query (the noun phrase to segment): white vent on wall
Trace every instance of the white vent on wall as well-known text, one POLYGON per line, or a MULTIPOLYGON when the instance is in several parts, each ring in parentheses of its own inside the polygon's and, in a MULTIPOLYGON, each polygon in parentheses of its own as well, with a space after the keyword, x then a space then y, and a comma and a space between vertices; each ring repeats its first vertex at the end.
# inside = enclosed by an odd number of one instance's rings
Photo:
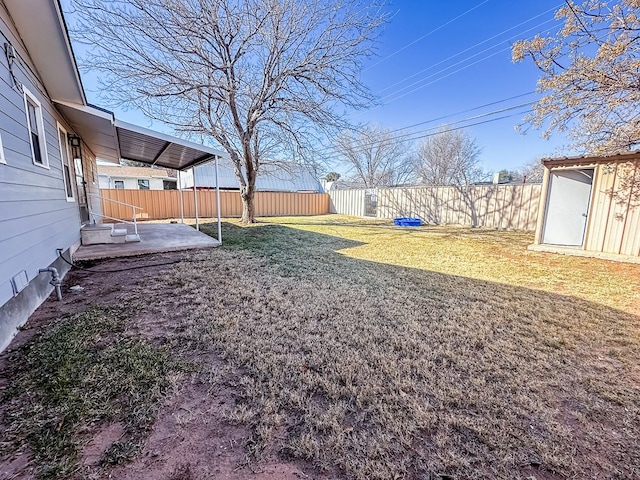
POLYGON ((27 272, 24 270, 12 277, 11 282, 13 288, 14 296, 21 292, 28 284, 28 277, 27 272))

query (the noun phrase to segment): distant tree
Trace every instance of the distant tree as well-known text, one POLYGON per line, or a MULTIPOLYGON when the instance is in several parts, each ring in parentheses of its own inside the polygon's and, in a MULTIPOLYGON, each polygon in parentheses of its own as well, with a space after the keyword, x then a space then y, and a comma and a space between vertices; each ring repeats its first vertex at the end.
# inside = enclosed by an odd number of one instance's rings
POLYGON ((564 5, 556 11, 556 18, 564 22, 557 34, 549 36, 536 35, 532 40, 521 40, 515 43, 512 50, 512 58, 516 63, 530 57, 544 75, 538 80, 538 91, 545 93, 535 106, 533 114, 525 118, 525 124, 545 128, 544 136, 548 137, 555 130, 568 132, 575 145, 587 153, 608 154, 626 151, 640 143, 640 90, 638 80, 640 76, 640 2, 636 0, 621 0, 615 1, 587 0, 580 3, 566 0, 564 5))
POLYGON ((366 126, 357 131, 345 132, 338 136, 335 143, 337 154, 341 161, 354 171, 349 180, 366 188, 371 188, 397 186, 409 182, 413 176, 413 159, 405 144, 399 141, 388 129, 378 126, 366 126))
POLYGON ((341 174, 337 172, 330 172, 325 176, 325 180, 328 182, 334 182, 339 180, 341 176, 341 174))
POLYGON ((544 167, 540 161, 534 161, 526 165, 520 169, 520 174, 522 178, 524 183, 538 183, 542 182, 544 173, 544 167))
POLYGON ((503 169, 498 172, 498 183, 508 183, 522 180, 522 175, 520 172, 512 170, 503 169))
POLYGON ((151 165, 142 162, 126 159, 121 159, 119 163, 123 166, 138 167, 144 167, 151 168, 151 165))
POLYGON ((345 118, 336 107, 360 107, 368 103, 370 96, 360 77, 362 59, 372 53, 372 41, 387 16, 375 0, 75 0, 80 19, 73 30, 77 39, 91 46, 91 52, 83 58, 84 66, 102 73, 102 93, 107 102, 140 109, 148 116, 172 126, 178 131, 213 139, 228 153, 238 180, 243 204, 242 222, 254 222, 254 200, 256 179, 263 161, 269 158, 296 158, 311 150, 318 132, 336 131, 345 127, 345 118))
POLYGON ((428 185, 435 185, 440 186, 449 185, 464 186, 487 178, 487 174, 482 170, 479 159, 481 149, 475 140, 462 130, 448 130, 443 126, 440 132, 423 140, 418 147, 415 169, 419 181, 428 185))

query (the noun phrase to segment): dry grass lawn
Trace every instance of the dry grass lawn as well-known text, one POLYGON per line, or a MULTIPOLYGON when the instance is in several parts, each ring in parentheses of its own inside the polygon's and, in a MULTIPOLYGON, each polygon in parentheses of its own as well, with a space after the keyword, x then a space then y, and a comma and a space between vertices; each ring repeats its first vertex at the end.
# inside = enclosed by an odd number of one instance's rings
MULTIPOLYGON (((322 217, 267 219, 248 227, 231 220, 223 225, 224 247, 196 253, 126 292, 136 303, 137 314, 163 325, 162 336, 180 357, 184 352, 220 355, 238 375, 232 386, 239 393, 227 420, 247 426, 251 432, 245 446, 249 458, 259 463, 265 449, 274 449, 284 458, 305 459, 330 478, 365 479, 640 479, 640 266, 526 251, 532 234, 444 227, 398 228, 387 222, 326 215, 322 217)), ((208 375, 212 388, 226 378, 213 370, 208 375)), ((215 236, 215 224, 202 227, 215 236)))

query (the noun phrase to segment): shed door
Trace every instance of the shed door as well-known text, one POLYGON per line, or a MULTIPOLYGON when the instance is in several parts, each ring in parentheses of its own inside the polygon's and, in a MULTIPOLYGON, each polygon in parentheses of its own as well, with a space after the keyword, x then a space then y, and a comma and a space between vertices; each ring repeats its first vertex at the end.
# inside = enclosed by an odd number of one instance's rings
POLYGON ((583 169, 551 173, 550 180, 543 238, 543 243, 566 246, 582 246, 583 244, 593 179, 594 169, 583 169))

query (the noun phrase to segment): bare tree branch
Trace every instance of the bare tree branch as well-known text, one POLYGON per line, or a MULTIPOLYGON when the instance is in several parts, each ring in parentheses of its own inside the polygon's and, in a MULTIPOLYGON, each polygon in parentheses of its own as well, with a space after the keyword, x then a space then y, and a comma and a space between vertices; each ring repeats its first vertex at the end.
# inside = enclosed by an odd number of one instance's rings
POLYGON ((479 162, 479 157, 481 150, 476 141, 465 132, 461 130, 449 130, 444 126, 439 133, 424 139, 419 146, 417 154, 416 170, 419 181, 427 185, 442 186, 465 186, 485 179, 487 175, 483 171, 479 162))
POLYGON ((382 5, 371 0, 154 0, 74 0, 81 18, 73 30, 74 38, 91 46, 91 52, 83 60, 83 67, 100 72, 104 99, 111 104, 139 109, 151 118, 169 124, 184 134, 206 136, 216 141, 228 152, 241 188, 244 222, 254 221, 253 202, 256 178, 262 161, 273 156, 288 160, 312 155, 313 144, 327 131, 337 131, 348 125, 338 107, 360 108, 372 99, 360 78, 361 61, 373 52, 373 41, 386 17, 382 5))
POLYGON ((344 132, 336 138, 335 145, 337 154, 343 163, 352 168, 354 172, 349 180, 366 188, 376 188, 402 185, 410 181, 413 176, 413 159, 405 144, 395 138, 389 130, 378 126, 366 126, 359 130, 344 132))
POLYGON ((563 26, 555 35, 518 41, 513 45, 512 56, 516 63, 530 57, 543 74, 538 83, 538 90, 545 94, 534 107, 534 113, 525 119, 525 123, 544 129, 543 135, 547 137, 554 131, 568 132, 574 142, 574 146, 584 153, 609 154, 627 151, 640 143, 640 3, 636 0, 621 0, 609 2, 598 0, 588 0, 578 3, 568 0, 556 13, 556 18, 563 21, 563 26))

